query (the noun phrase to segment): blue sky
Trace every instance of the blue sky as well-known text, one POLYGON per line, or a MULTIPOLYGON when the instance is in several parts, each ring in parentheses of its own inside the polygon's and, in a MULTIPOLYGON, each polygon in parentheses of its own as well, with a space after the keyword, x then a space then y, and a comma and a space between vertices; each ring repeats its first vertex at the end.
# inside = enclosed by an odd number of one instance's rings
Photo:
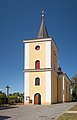
POLYGON ((26 39, 37 38, 37 36, 39 29, 41 21, 41 11, 44 10, 45 12, 45 21, 46 25, 49 35, 53 37, 58 47, 59 51, 59 62, 62 68, 62 69, 69 77, 70 78, 76 74, 77 72, 77 0, 31 0, 0 0, 0 90, 6 92, 5 86, 8 84, 10 85, 10 93, 18 91, 21 92, 23 92, 23 46, 23 39, 26 39))

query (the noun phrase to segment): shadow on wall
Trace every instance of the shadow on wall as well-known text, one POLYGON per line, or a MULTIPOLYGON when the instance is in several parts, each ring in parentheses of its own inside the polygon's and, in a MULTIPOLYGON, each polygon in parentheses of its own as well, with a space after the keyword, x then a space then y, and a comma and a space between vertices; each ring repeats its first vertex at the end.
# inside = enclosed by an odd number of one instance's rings
POLYGON ((0 120, 3 120, 11 118, 12 117, 6 116, 0 116, 0 120))

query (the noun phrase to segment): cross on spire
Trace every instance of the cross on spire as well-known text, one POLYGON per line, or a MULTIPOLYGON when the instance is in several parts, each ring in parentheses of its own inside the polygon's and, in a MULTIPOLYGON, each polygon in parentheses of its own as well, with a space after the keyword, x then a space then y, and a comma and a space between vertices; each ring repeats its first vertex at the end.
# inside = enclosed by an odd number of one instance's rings
POLYGON ((44 9, 42 12, 42 18, 44 18, 44 9))

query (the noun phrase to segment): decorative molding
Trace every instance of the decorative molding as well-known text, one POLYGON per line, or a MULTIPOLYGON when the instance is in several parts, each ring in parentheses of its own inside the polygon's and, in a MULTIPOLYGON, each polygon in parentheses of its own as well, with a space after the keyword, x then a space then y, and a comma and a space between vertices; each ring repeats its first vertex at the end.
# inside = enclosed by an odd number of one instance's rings
POLYGON ((24 72, 41 72, 52 71, 52 69, 50 68, 42 68, 40 69, 24 69, 24 72))
POLYGON ((39 42, 52 41, 52 38, 45 38, 43 39, 33 39, 27 40, 23 40, 23 43, 28 43, 39 42))

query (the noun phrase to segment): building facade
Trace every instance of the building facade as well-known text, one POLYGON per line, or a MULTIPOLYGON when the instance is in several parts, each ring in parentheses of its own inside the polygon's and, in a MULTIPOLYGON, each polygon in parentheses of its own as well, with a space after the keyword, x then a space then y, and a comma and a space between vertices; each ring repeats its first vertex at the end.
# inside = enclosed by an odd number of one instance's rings
MULTIPOLYGON (((42 15, 42 20, 40 28, 38 35, 39 36, 35 39, 25 40, 23 40, 24 46, 24 104, 50 104, 64 101, 66 100, 67 101, 64 97, 65 97, 63 92, 63 88, 65 84, 63 84, 63 80, 65 80, 66 79, 62 77, 61 78, 59 74, 58 76, 58 49, 55 42, 52 37, 49 37, 44 20, 44 15, 42 15), (58 81, 61 79, 62 83, 58 81), (60 86, 60 90, 59 88, 60 86)), ((63 73, 61 76, 64 76, 63 73)), ((69 84, 70 86, 70 82, 68 82, 69 84)), ((67 81, 69 81, 68 79, 67 81)))

